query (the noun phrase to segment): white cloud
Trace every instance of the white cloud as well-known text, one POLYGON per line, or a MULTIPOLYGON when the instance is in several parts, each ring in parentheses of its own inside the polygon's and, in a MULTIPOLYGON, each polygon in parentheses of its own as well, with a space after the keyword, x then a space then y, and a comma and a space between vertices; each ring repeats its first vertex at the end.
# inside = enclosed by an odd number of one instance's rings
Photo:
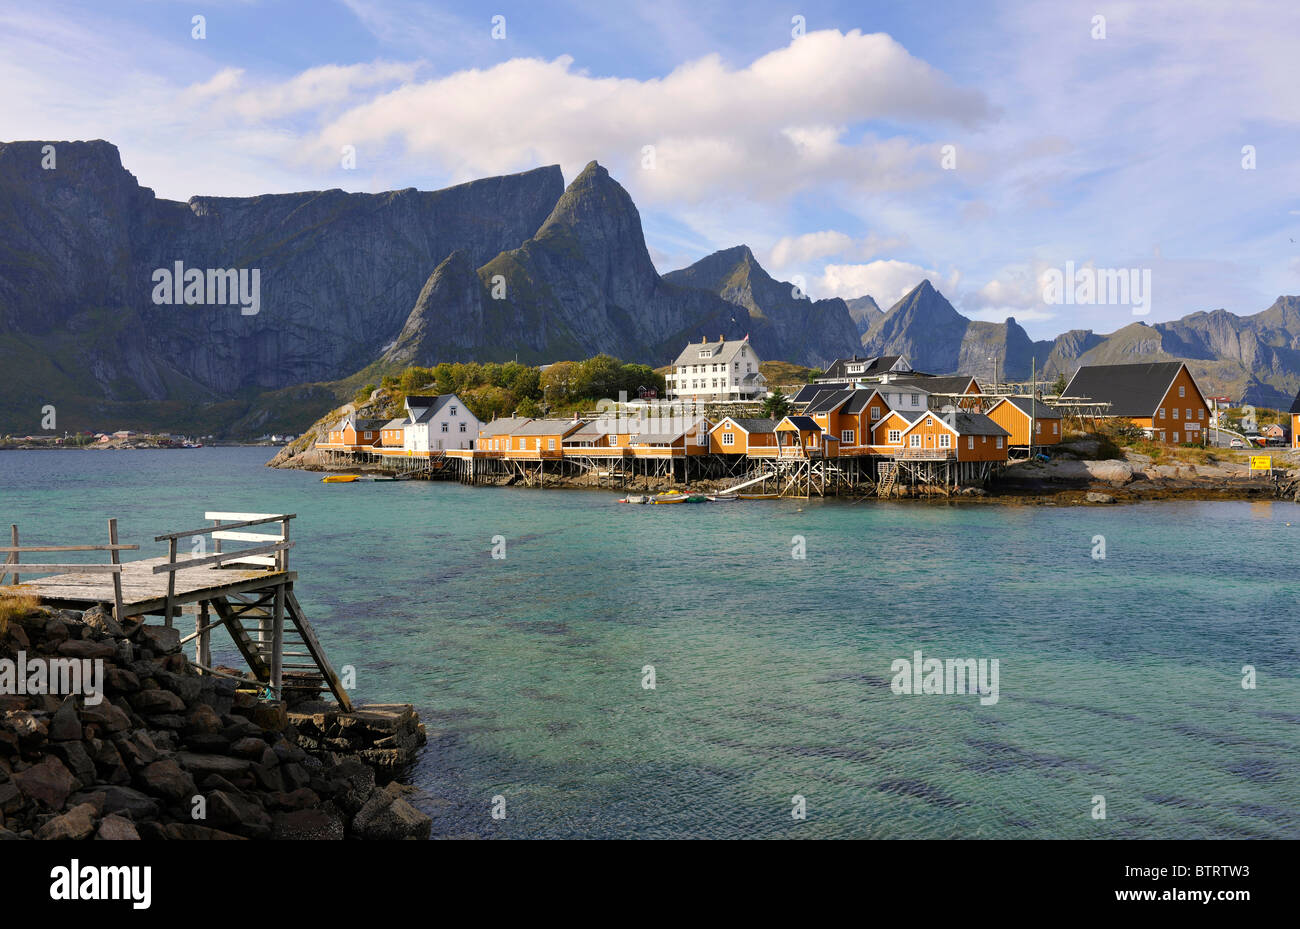
POLYGON ((408 82, 415 76, 419 66, 412 63, 378 61, 347 66, 329 65, 311 68, 284 82, 250 86, 242 69, 229 68, 221 70, 209 80, 188 88, 185 95, 196 105, 208 104, 250 121, 274 119, 307 111, 316 111, 355 101, 360 92, 379 86, 408 82))
POLYGON ((885 251, 901 248, 907 244, 907 236, 887 237, 879 236, 873 233, 862 239, 854 239, 846 234, 835 230, 824 230, 795 236, 787 236, 780 239, 770 249, 768 257, 769 270, 807 263, 830 257, 861 261, 866 261, 885 251))
POLYGON ((847 299, 871 295, 882 309, 887 311, 899 299, 923 280, 928 279, 934 287, 947 295, 955 292, 960 280, 960 273, 953 269, 947 274, 906 262, 890 259, 850 265, 826 265, 813 293, 817 298, 841 297, 847 299))
POLYGON ((846 137, 847 126, 877 119, 975 126, 989 117, 990 109, 981 94, 960 88, 884 34, 854 32, 813 32, 736 70, 712 54, 681 65, 662 78, 643 80, 592 76, 574 68, 572 57, 513 59, 485 69, 464 70, 383 93, 331 120, 317 136, 321 152, 329 157, 343 144, 400 142, 411 155, 432 159, 456 176, 472 177, 557 161, 571 174, 592 158, 599 159, 636 192, 649 198, 693 200, 738 192, 761 199, 781 199, 797 189, 829 181, 875 190, 900 190, 916 186, 938 172, 931 148, 900 138, 846 137), (643 167, 643 146, 654 146, 654 168, 643 167))

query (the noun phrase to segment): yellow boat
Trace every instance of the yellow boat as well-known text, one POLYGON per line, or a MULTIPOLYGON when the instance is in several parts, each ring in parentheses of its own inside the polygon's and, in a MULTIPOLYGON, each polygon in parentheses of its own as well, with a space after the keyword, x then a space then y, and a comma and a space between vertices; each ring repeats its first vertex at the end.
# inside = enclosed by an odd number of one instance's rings
POLYGON ((741 494, 737 493, 736 497, 743 500, 754 500, 777 499, 781 496, 775 493, 765 494, 741 494))
POLYGON ((688 502, 689 498, 687 495, 680 494, 676 492, 670 492, 655 497, 650 501, 654 504, 675 504, 688 502))
POLYGON ((357 481, 358 477, 355 475, 330 475, 320 479, 325 483, 345 483, 357 481))

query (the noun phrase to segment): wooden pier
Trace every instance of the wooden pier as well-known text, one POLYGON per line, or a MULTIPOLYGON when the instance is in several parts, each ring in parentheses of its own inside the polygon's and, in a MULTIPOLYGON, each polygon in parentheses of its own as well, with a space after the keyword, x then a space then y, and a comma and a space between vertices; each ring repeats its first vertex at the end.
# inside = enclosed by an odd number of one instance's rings
POLYGON ((18 526, 11 526, 11 545, 0 548, 8 556, 0 569, 0 585, 9 574, 17 590, 31 593, 50 606, 83 611, 102 604, 120 624, 132 618, 160 617, 169 628, 187 605, 195 612, 195 631, 181 639, 182 644, 194 642, 194 665, 207 674, 220 674, 211 667, 211 635, 224 627, 256 680, 280 698, 286 690, 317 694, 327 686, 345 712, 353 710, 350 698, 326 656, 293 590, 298 575, 289 568, 291 514, 206 512, 210 525, 156 536, 153 541, 167 543, 168 556, 121 562, 119 552, 140 547, 118 543, 116 520, 110 520, 108 545, 20 547, 18 526), (40 552, 95 552, 108 551, 109 564, 23 563, 20 556, 40 552), (255 543, 248 547, 223 552, 223 542, 255 543), (247 532, 249 528, 275 524, 276 532, 247 532), (179 552, 181 540, 202 540, 190 543, 191 553, 179 552), (23 583, 23 575, 47 574, 23 583), (214 551, 207 554, 206 539, 212 538, 214 551))

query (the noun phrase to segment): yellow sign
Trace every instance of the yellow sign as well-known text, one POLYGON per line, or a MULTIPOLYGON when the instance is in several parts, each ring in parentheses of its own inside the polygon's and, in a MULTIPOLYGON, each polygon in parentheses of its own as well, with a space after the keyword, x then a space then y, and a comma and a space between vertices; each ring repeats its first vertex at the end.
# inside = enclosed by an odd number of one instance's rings
POLYGON ((1250 456, 1250 466, 1251 470, 1271 470, 1271 456, 1250 456))

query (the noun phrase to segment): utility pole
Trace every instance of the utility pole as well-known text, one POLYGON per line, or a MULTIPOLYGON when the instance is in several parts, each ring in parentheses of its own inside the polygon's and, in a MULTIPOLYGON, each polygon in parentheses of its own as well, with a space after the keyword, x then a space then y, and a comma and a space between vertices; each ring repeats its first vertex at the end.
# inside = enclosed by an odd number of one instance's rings
POLYGON ((1031 422, 1029 432, 1029 460, 1032 461, 1034 457, 1034 441, 1035 431, 1037 427, 1036 408, 1036 396, 1037 392, 1036 381, 1036 358, 1031 359, 1031 422))

